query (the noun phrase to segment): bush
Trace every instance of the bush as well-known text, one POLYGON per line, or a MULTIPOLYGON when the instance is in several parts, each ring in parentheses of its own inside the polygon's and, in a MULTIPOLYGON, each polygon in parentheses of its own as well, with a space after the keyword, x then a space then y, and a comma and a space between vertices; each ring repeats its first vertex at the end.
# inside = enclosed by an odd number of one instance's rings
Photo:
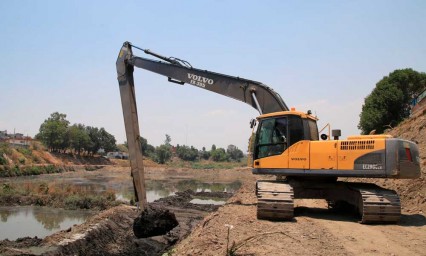
POLYGON ((7 154, 5 155, 9 155, 13 152, 12 151, 8 143, 2 142, 0 142, 0 155, 7 154))
POLYGON ((26 160, 26 159, 22 157, 21 156, 18 160, 20 164, 23 164, 21 165, 25 164, 26 160))
POLYGON ((2 185, 2 193, 5 194, 10 194, 13 190, 13 186, 12 188, 11 184, 5 183, 3 184, 2 185))
POLYGON ((159 163, 162 164, 163 164, 168 161, 169 161, 172 155, 170 146, 164 144, 156 148, 155 152, 155 156, 154 160, 159 163))
POLYGON ((228 161, 229 157, 226 153, 225 149, 221 148, 217 148, 219 149, 212 150, 211 155, 213 161, 220 162, 228 161))
POLYGON ((0 156, 0 165, 6 165, 7 164, 7 160, 1 155, 0 156))
POLYGON ((179 146, 176 151, 178 157, 183 160, 186 161, 195 161, 198 157, 198 150, 192 146, 190 147, 189 147, 185 145, 183 146, 179 146))
POLYGON ((16 150, 20 153, 27 157, 31 157, 32 155, 32 151, 30 149, 26 148, 17 148, 16 150))

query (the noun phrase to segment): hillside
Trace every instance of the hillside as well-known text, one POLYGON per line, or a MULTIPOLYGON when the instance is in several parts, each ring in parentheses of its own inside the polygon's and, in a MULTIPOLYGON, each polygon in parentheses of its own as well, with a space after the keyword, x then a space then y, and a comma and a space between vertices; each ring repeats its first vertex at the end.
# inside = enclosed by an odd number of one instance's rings
POLYGON ((4 142, 0 143, 0 162, 2 161, 1 165, 7 165, 11 166, 16 165, 44 165, 48 164, 55 165, 107 165, 112 163, 108 159, 98 156, 78 156, 80 155, 65 153, 67 154, 51 152, 47 151, 45 147, 41 143, 37 141, 32 141, 30 146, 28 148, 18 147, 13 147, 8 144, 4 142))
POLYGON ((421 211, 426 214, 426 136, 426 115, 424 114, 419 116, 406 120, 397 127, 388 132, 392 136, 401 138, 417 142, 420 152, 420 159, 422 174, 421 178, 414 180, 387 180, 376 182, 386 187, 396 190, 400 195, 403 203, 403 207, 408 211, 414 212, 421 211))

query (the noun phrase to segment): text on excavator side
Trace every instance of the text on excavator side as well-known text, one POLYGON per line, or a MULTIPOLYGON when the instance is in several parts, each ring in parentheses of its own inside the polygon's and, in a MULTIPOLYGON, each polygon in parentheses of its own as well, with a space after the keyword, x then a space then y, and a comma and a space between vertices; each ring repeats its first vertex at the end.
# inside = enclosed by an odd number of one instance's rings
POLYGON ((190 79, 190 83, 200 87, 205 88, 206 84, 212 85, 214 82, 214 80, 209 78, 204 77, 197 75, 189 73, 188 74, 188 78, 190 79))

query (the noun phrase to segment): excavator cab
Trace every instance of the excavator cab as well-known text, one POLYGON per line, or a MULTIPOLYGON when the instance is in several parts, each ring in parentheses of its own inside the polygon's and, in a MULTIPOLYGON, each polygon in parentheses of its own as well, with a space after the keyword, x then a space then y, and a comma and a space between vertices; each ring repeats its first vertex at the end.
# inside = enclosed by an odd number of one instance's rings
POLYGON ((254 160, 258 159, 282 154, 292 145, 302 140, 315 141, 319 139, 316 118, 307 113, 300 112, 292 110, 293 111, 286 111, 270 114, 263 115, 258 117, 259 125, 257 130, 254 151, 254 160))

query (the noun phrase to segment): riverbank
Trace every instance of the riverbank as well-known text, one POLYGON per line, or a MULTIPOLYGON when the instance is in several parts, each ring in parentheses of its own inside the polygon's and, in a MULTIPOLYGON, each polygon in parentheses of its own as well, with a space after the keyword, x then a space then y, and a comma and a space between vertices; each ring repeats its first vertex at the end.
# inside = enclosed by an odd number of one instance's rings
MULTIPOLYGON (((140 214, 136 207, 122 204, 99 213, 80 225, 76 225, 69 229, 54 234, 43 239, 33 238, 24 238, 13 241, 3 240, 0 244, 0 254, 5 255, 87 255, 161 255, 188 235, 194 227, 210 213, 216 211, 222 205, 191 203, 196 199, 221 198, 224 202, 233 195, 229 192, 216 192, 208 190, 200 191, 187 190, 182 192, 177 192, 173 195, 164 197, 149 204, 153 206, 165 208, 174 213, 180 225, 165 235, 139 239, 135 237, 132 231, 133 220, 140 214)), ((195 176, 201 180, 229 181, 231 177, 241 176, 230 170, 209 171, 197 171, 195 176)), ((174 177, 184 178, 188 175, 194 176, 193 170, 176 170, 156 169, 148 172, 149 178, 174 177)))
MULTIPOLYGON (((160 236, 144 239, 136 239, 132 231, 133 219, 137 217, 139 213, 135 207, 121 201, 118 206, 106 206, 106 210, 101 211, 80 225, 76 225, 67 230, 62 231, 42 239, 36 238, 22 238, 15 241, 4 240, 0 242, 0 255, 35 255, 39 254, 50 255, 132 255, 145 252, 149 255, 160 255, 188 235, 193 228, 208 214, 217 210, 241 185, 241 178, 251 171, 247 170, 197 170, 181 168, 148 167, 145 171, 147 182, 148 197, 153 194, 152 191, 158 191, 162 196, 147 199, 155 201, 150 204, 164 207, 175 213, 179 226, 164 236, 160 236)), ((45 196, 50 193, 67 193, 67 183, 74 182, 80 186, 68 186, 68 192, 74 190, 90 195, 89 189, 97 191, 108 191, 115 195, 122 190, 113 190, 117 188, 131 190, 130 170, 126 167, 108 166, 92 172, 82 171, 36 176, 32 178, 23 177, 8 179, 0 179, 0 184, 4 184, 7 180, 13 187, 8 189, 20 190, 30 186, 28 194, 39 193, 41 197, 45 196)), ((25 200, 15 198, 7 202, 13 204, 20 200, 24 204, 25 200)))

